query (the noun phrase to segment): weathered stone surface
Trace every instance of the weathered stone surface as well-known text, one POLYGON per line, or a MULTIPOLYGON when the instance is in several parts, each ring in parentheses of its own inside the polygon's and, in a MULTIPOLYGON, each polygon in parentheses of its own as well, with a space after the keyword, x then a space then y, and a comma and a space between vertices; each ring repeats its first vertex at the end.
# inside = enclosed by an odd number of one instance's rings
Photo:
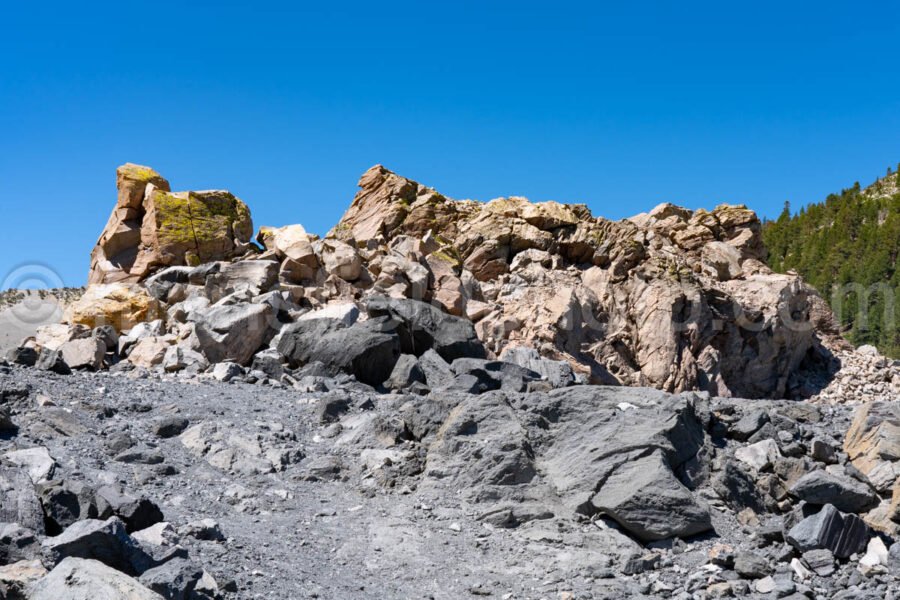
POLYGON ((385 387, 396 390, 402 390, 407 388, 416 382, 425 383, 425 374, 421 368, 415 356, 407 354, 401 354, 389 377, 385 382, 385 387))
POLYGON ((358 253, 354 248, 347 244, 337 240, 325 240, 322 244, 322 258, 326 272, 346 281, 351 282, 355 281, 360 277, 362 270, 362 263, 358 253))
POLYGON ((853 465, 869 478, 878 490, 883 493, 888 492, 900 475, 900 406, 895 402, 872 402, 860 406, 855 413, 853 421, 844 439, 844 449, 853 465))
POLYGON ((104 357, 106 350, 106 346, 104 342, 92 337, 90 338, 74 340, 66 342, 60 346, 59 352, 64 363, 72 369, 87 369, 96 370, 102 367, 104 357))
POLYGON ((382 330, 392 332, 399 336, 401 352, 419 356, 431 348, 449 362, 463 357, 478 358, 485 358, 485 350, 478 338, 472 323, 465 319, 449 315, 430 305, 416 300, 376 297, 368 300, 366 310, 370 318, 382 320, 382 330))
POLYGON ((252 357, 274 333, 273 326, 273 313, 270 306, 264 304, 219 305, 199 312, 193 317, 196 326, 195 330, 200 350, 211 363, 232 362, 248 365, 252 357))
POLYGON ((190 560, 182 558, 176 558, 156 567, 151 569, 142 574, 139 579, 140 583, 159 594, 168 600, 190 600, 196 597, 194 591, 203 575, 203 569, 190 560))
POLYGON ((39 369, 56 373, 62 375, 66 375, 71 373, 71 369, 64 359, 60 351, 46 348, 42 348, 34 367, 39 369))
POLYGON ((162 596, 150 590, 125 574, 98 561, 69 557, 62 561, 45 577, 36 583, 29 595, 29 600, 164 600, 162 596))
POLYGON ((0 567, 0 594, 6 600, 28 600, 28 588, 46 575, 47 571, 37 559, 20 561, 0 567))
POLYGON ((735 451, 735 458, 746 464, 757 471, 761 471, 772 465, 781 455, 780 451, 776 442, 771 439, 766 439, 740 448, 735 451))
POLYGON ((622 464, 603 481, 602 486, 591 502, 599 511, 610 516, 638 539, 645 542, 673 537, 686 537, 707 531, 712 528, 711 520, 708 508, 697 503, 689 491, 676 479, 661 450, 622 464))
MULTIPOLYGON (((0 522, 0 565, 25 560, 30 560, 40 556, 40 545, 35 531, 23 527, 17 523, 8 523, 0 522)), ((5 511, 8 515, 11 511, 5 511)))
POLYGON ((845 476, 839 476, 823 470, 817 470, 805 475, 795 482, 790 491, 794 496, 811 504, 825 505, 829 504, 841 511, 855 513, 864 512, 878 504, 878 500, 874 492, 864 484, 845 476))
POLYGON ((157 301, 148 294, 142 287, 123 283, 90 285, 81 297, 67 308, 64 320, 73 325, 81 324, 91 328, 103 325, 110 325, 118 331, 127 331, 139 323, 157 319, 162 315, 157 301))
POLYGON ((33 531, 43 533, 44 529, 44 517, 41 505, 35 493, 31 477, 27 469, 19 467, 0 464, 0 523, 16 524, 33 531))
POLYGON ((121 572, 131 574, 139 574, 152 566, 152 559, 142 551, 134 540, 126 533, 125 525, 118 517, 112 517, 104 521, 93 519, 79 521, 69 527, 58 536, 46 538, 42 544, 42 551, 46 564, 57 566, 69 557, 96 560, 121 572))
POLYGON ((574 384, 576 380, 572 367, 566 361, 557 361, 541 358, 540 354, 535 349, 523 347, 507 348, 501 355, 501 360, 515 364, 537 373, 547 380, 552 387, 557 388, 574 384))
POLYGON ((10 451, 3 454, 2 458, 8 462, 23 468, 28 474, 33 483, 37 484, 49 480, 55 471, 57 465, 45 447, 30 448, 10 451))
POLYGON ((97 504, 98 518, 105 519, 114 516, 122 520, 128 533, 145 529, 164 520, 163 514, 159 507, 147 498, 139 498, 129 495, 119 488, 111 486, 104 486, 97 490, 96 499, 97 504))
POLYGON ((59 533, 79 520, 97 518, 98 514, 93 489, 82 482, 54 480, 36 486, 48 525, 52 524, 56 531, 51 533, 59 533))
POLYGON ((130 164, 119 168, 117 186, 119 190, 118 202, 92 254, 89 283, 135 282, 144 279, 153 271, 166 266, 190 264, 231 258, 244 252, 244 246, 250 241, 253 230, 249 210, 245 204, 227 191, 170 192, 169 184, 157 173, 148 168, 130 164))
POLYGON ((359 381, 375 386, 379 385, 389 378, 400 355, 400 344, 397 336, 379 332, 360 325, 346 327, 339 321, 331 319, 311 319, 298 322, 286 328, 282 333, 277 348, 292 367, 302 366, 313 360, 320 361, 331 374, 342 372, 354 374, 359 381))
POLYGON ((802 520, 789 531, 786 537, 787 541, 801 552, 818 549, 829 549, 837 558, 846 558, 855 553, 861 552, 866 546, 870 537, 870 530, 861 519, 851 514, 844 515, 831 505, 825 505, 819 512, 802 520))
POLYGON ((804 326, 817 296, 795 276, 773 274, 765 265, 758 218, 746 207, 721 205, 712 211, 693 212, 664 204, 647 214, 617 223, 593 218, 585 206, 550 203, 533 204, 517 196, 484 203, 449 200, 436 192, 378 166, 367 172, 360 181, 361 190, 330 237, 370 248, 391 247, 395 240, 422 240, 416 251, 433 272, 426 297, 452 314, 464 314, 468 305, 483 307, 471 315, 478 320, 478 335, 489 351, 499 354, 508 346, 530 346, 549 359, 567 359, 595 382, 653 386, 672 391, 699 388, 715 394, 747 397, 784 396, 796 384, 791 378, 812 347, 811 362, 824 364, 828 354, 813 346, 814 330, 804 326), (721 324, 709 327, 714 318, 721 324))

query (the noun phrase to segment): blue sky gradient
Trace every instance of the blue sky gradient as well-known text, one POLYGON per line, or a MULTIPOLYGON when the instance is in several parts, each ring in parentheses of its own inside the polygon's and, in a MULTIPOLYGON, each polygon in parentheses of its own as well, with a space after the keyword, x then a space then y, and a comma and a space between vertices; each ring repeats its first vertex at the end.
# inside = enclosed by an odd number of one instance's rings
POLYGON ((893 2, 615 2, 353 2, 308 4, 295 2, 6 3, 0 25, 0 224, 0 278, 25 264, 49 265, 67 286, 84 284, 92 247, 115 202, 115 166, 128 161, 154 166, 178 189, 227 188, 250 204, 256 226, 301 223, 314 233, 326 233, 351 201, 359 175, 376 162, 454 197, 484 199, 513 194, 541 200, 587 203, 597 215, 620 219, 668 200, 693 208, 744 202, 765 216, 776 216, 787 199, 797 207, 854 184, 871 182, 900 160, 900 4, 893 2))

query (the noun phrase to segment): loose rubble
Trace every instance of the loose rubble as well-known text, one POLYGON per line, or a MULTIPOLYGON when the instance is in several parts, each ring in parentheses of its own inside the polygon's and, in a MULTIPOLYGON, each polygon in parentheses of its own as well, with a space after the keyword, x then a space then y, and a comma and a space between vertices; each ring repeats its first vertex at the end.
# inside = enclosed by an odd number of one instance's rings
POLYGON ((86 598, 173 599, 487 597, 511 598, 886 598, 900 589, 900 407, 892 395, 896 366, 865 347, 852 352, 836 338, 818 296, 798 279, 768 272, 754 214, 738 206, 693 213, 668 205, 620 224, 593 218, 583 207, 510 198, 487 203, 457 202, 377 166, 362 176, 360 191, 341 223, 323 240, 299 227, 261 228, 254 247, 247 207, 228 192, 172 192, 154 171, 128 164, 119 171, 119 202, 92 258, 92 286, 68 307, 66 322, 39 328, 0 363, 0 597, 31 599, 86 598), (204 230, 196 240, 179 235, 185 219, 204 230), (791 318, 814 326, 792 329, 791 318))

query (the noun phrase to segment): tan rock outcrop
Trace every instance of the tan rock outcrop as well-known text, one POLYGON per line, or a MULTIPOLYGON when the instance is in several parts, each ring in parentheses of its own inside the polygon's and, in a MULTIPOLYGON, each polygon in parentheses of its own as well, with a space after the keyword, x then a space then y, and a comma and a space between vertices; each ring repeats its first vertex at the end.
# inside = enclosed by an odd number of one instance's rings
POLYGON ((103 325, 111 325, 118 331, 126 331, 139 323, 154 320, 163 316, 158 302, 148 294, 144 288, 136 284, 113 283, 90 285, 81 298, 69 306, 65 314, 65 321, 73 325, 84 325, 91 328, 103 325))
POLYGON ((149 168, 128 163, 117 170, 118 202, 92 253, 89 283, 139 282, 155 270, 166 266, 192 264, 227 259, 243 254, 253 232, 249 209, 245 204, 227 191, 171 192, 169 184, 160 174, 149 168))
MULTIPOLYGON (((800 363, 817 362, 820 351, 810 317, 818 296, 797 277, 772 273, 765 265, 766 251, 760 237, 760 220, 747 207, 723 205, 711 210, 692 211, 665 203, 646 213, 617 223, 592 216, 584 204, 532 203, 521 197, 499 198, 486 203, 450 200, 435 191, 377 166, 363 175, 355 201, 328 237, 361 248, 364 269, 373 269, 377 288, 411 296, 410 286, 400 285, 399 267, 381 255, 399 238, 424 240, 407 258, 427 266, 431 276, 424 298, 455 314, 466 314, 469 302, 479 309, 473 313, 480 337, 495 355, 512 345, 531 345, 548 358, 567 360, 595 381, 651 386, 670 391, 700 389, 725 396, 782 397, 792 393, 800 363)), ((365 276, 358 283, 360 296, 369 293, 365 276)))
POLYGON ((900 478, 900 406, 895 402, 871 402, 860 406, 857 410, 852 423, 845 436, 844 449, 854 466, 867 476, 877 490, 884 494, 889 493, 900 478))

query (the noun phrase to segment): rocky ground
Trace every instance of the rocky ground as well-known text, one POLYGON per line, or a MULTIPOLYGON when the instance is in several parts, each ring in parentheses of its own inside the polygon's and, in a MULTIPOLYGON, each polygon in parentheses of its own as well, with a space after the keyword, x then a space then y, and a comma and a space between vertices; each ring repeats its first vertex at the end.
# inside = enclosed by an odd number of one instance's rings
MULTIPOLYGON (((109 539, 65 546, 50 535, 78 528, 90 509, 115 491, 133 498, 120 515, 150 556, 170 558, 170 571, 123 569, 169 598, 458 598, 478 596, 505 598, 706 598, 711 597, 884 598, 897 589, 900 548, 850 515, 867 512, 889 497, 849 462, 841 444, 854 410, 845 406, 817 407, 807 403, 708 399, 701 395, 670 396, 654 390, 577 386, 547 392, 409 395, 385 394, 346 379, 328 380, 332 390, 306 393, 275 386, 192 376, 152 376, 143 371, 61 375, 9 365, 0 372, 0 389, 12 424, 2 441, 3 475, 10 482, 18 464, 28 472, 43 513, 30 544, 3 528, 0 551, 7 561, 39 559, 31 566, 38 576, 67 556, 102 559, 115 565, 123 550, 109 539), (810 523, 830 511, 843 514, 842 522, 810 523), (133 531, 159 520, 171 524, 142 535, 133 531), (74 509, 61 489, 78 491, 74 509), (159 509, 133 508, 140 497, 159 509), (18 451, 47 448, 23 460, 18 451), (189 558, 171 559, 174 544, 189 558)), ((29 490, 7 484, 2 508, 7 521, 13 496, 22 516, 29 490)), ((26 598, 83 597, 42 590, 39 579, 26 598)), ((18 590, 11 567, 2 567, 0 582, 18 590)))
POLYGON ((720 598, 888 598, 900 586, 900 367, 869 348, 854 350, 841 340, 828 307, 799 277, 769 271, 755 214, 741 206, 693 212, 667 204, 621 223, 593 217, 585 207, 507 197, 486 203, 455 201, 378 166, 363 174, 359 192, 339 224, 322 240, 297 225, 253 231, 248 206, 226 191, 170 192, 168 182, 146 166, 126 165, 118 169, 118 202, 92 255, 89 287, 41 327, 19 308, 31 305, 14 294, 0 317, 30 324, 0 366, 0 596, 27 600, 209 600, 213 598, 720 598))

